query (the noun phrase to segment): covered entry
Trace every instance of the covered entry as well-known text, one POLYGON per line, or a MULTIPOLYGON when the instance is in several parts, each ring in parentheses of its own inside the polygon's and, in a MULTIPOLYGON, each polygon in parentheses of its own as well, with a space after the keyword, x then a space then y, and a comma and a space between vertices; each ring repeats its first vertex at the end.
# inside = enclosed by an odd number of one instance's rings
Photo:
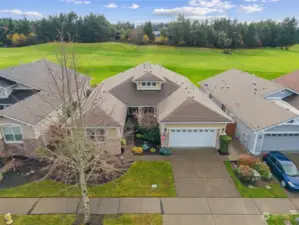
POLYGON ((203 129, 180 128, 176 129, 170 129, 169 134, 169 147, 215 147, 216 145, 217 129, 207 129, 209 128, 203 129))

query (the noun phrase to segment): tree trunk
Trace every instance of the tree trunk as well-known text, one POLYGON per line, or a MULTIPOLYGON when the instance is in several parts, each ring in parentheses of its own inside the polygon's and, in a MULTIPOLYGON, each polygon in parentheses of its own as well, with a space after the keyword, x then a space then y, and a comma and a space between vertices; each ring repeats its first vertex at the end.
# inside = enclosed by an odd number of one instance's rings
POLYGON ((88 192, 87 187, 85 176, 85 174, 82 166, 81 165, 80 174, 80 182, 82 198, 83 203, 84 217, 84 225, 86 225, 90 224, 90 208, 88 192))

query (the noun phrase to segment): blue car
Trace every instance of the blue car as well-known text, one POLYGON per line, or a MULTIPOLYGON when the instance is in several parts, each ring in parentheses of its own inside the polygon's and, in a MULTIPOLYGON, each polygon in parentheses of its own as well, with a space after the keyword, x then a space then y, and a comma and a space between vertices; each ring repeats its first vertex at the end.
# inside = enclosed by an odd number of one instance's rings
POLYGON ((299 191, 299 174, 298 169, 294 163, 284 155, 281 152, 275 151, 264 154, 263 158, 263 162, 264 162, 270 167, 272 174, 276 176, 280 183, 282 187, 286 188, 292 191, 299 191))

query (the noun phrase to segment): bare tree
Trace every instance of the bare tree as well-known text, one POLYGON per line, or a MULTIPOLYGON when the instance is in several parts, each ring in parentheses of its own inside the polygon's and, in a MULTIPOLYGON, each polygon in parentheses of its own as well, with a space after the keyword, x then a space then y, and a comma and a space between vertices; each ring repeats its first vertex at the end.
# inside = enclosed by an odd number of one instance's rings
POLYGON ((133 113, 133 115, 136 119, 137 122, 139 126, 141 126, 149 128, 155 126, 159 125, 158 124, 157 118, 154 115, 154 108, 150 108, 144 107, 146 108, 140 107, 133 113))
POLYGON ((51 104, 56 115, 47 118, 49 126, 42 131, 43 135, 43 142, 36 152, 36 157, 48 163, 46 179, 50 177, 68 184, 76 185, 80 187, 84 211, 84 224, 90 224, 90 209, 88 189, 88 185, 98 184, 115 178, 121 175, 128 166, 122 163, 120 158, 110 153, 105 144, 105 137, 101 128, 86 129, 85 123, 89 116, 94 113, 96 114, 98 109, 103 103, 102 98, 105 93, 98 87, 92 90, 88 88, 90 79, 82 75, 77 71, 78 65, 78 61, 73 44, 60 42, 57 57, 60 67, 59 71, 53 71, 48 64, 49 84, 49 89, 51 93, 40 93, 40 97, 51 106, 51 104), (58 101, 61 103, 59 107, 56 107, 58 101))

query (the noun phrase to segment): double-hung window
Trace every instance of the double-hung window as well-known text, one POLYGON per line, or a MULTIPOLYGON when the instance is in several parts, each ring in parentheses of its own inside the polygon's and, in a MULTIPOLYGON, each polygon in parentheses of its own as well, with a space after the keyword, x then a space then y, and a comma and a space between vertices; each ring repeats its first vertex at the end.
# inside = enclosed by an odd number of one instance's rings
POLYGON ((86 131, 86 136, 88 140, 98 142, 104 142, 106 139, 106 134, 105 129, 97 128, 87 128, 86 131))
POLYGON ((23 136, 22 131, 20 126, 16 125, 4 125, 2 128, 4 139, 6 143, 22 143, 23 141, 23 136))

